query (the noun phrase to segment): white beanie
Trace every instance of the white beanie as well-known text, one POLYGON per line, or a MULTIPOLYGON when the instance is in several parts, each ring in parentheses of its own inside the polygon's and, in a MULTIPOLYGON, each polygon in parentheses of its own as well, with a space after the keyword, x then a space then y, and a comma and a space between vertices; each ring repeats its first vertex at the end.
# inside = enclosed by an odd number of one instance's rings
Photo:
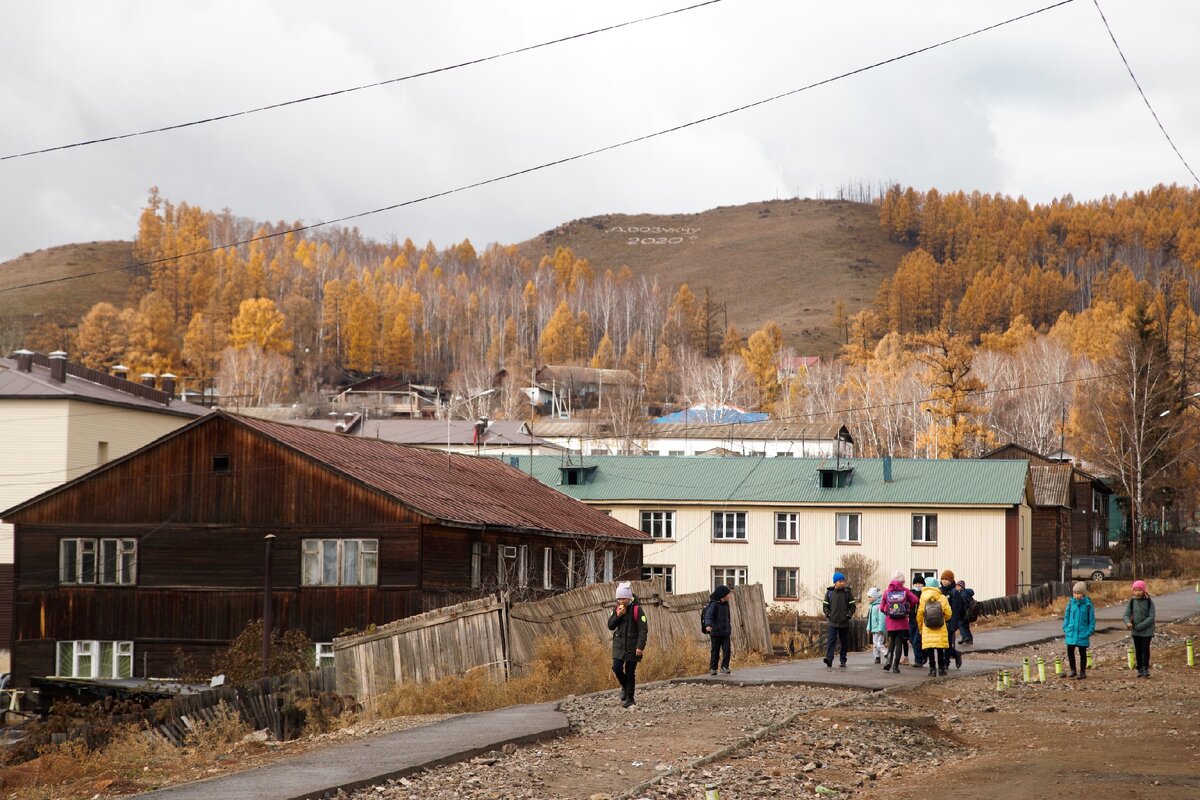
POLYGON ((616 599, 620 599, 624 598, 629 599, 633 599, 633 594, 630 582, 620 582, 616 590, 615 597, 616 599))
POLYGON ((881 593, 880 589, 877 587, 870 587, 867 592, 867 596, 873 599, 876 599, 880 597, 881 593))
POLYGON ((891 580, 904 582, 906 577, 903 571, 898 570, 892 575, 891 580))

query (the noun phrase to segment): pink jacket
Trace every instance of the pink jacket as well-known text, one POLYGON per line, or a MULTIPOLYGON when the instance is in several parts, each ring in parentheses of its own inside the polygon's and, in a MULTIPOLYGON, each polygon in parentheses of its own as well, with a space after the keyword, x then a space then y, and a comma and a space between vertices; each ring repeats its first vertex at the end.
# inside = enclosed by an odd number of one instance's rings
POLYGON ((895 619, 887 615, 887 597, 890 592, 898 590, 904 590, 910 611, 915 610, 919 603, 919 598, 912 591, 907 589, 901 580, 893 580, 883 594, 879 604, 880 610, 884 612, 886 631, 909 631, 909 619, 908 615, 901 619, 895 619))

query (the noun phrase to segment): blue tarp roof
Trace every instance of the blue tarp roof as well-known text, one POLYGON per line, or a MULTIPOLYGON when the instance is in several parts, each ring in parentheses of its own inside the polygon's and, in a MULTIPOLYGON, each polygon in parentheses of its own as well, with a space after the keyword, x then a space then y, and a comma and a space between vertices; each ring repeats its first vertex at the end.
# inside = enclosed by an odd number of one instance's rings
POLYGON ((730 406, 708 406, 700 405, 654 419, 653 423, 741 423, 766 421, 769 417, 768 413, 748 412, 730 406))

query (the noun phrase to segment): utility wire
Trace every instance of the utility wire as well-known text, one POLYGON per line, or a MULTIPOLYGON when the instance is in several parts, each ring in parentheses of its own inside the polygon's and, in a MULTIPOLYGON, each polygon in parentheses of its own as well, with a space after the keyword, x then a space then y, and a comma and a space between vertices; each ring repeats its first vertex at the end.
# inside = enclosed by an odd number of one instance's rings
POLYGON ((403 76, 303 97, 216 116, 139 131, 54 146, 1 156, 0 161, 23 158, 31 156, 191 127, 360 91, 384 86, 479 64, 575 40, 666 17, 722 2, 722 0, 706 0, 696 4, 543 42, 450 65, 434 68, 403 76))
POLYGON ((1076 0, 1061 0, 1050 5, 932 44, 861 67, 791 90, 674 126, 580 153, 442 191, 333 219, 295 227, 238 241, 111 268, 1 288, 0 293, 56 283, 118 271, 135 269, 226 249, 342 223, 410 206, 555 167, 680 131, 773 102, 958 42, 1014 23, 1069 4, 1076 0))
POLYGON ((1142 99, 1164 137, 1183 165, 1191 175, 1196 183, 1200 184, 1200 179, 1173 141, 1154 109, 1136 77, 1111 28, 1097 0, 1092 0, 1106 29, 1127 71, 1142 99))

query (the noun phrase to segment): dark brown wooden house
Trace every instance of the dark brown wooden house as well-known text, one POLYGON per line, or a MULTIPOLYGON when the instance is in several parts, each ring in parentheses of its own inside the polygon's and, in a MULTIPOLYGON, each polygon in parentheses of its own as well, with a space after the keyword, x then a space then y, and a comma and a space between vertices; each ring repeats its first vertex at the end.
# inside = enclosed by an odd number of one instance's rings
POLYGON ((1030 476, 1034 487, 1035 505, 1032 514, 1031 535, 1032 583, 1063 580, 1068 571, 1071 556, 1091 554, 1106 546, 1108 522, 1108 497, 1113 491, 1104 482, 1069 462, 1050 458, 1011 442, 984 455, 984 459, 1022 459, 1030 462, 1030 476))
POLYGON ((1 513, 15 528, 15 601, 13 673, 20 684, 35 676, 115 677, 169 675, 178 649, 202 665, 263 613, 267 537, 272 536, 271 604, 276 628, 303 630, 321 649, 344 631, 388 622, 502 588, 535 596, 597 581, 638 578, 646 535, 547 486, 498 459, 454 455, 216 412, 79 478, 1 513))

